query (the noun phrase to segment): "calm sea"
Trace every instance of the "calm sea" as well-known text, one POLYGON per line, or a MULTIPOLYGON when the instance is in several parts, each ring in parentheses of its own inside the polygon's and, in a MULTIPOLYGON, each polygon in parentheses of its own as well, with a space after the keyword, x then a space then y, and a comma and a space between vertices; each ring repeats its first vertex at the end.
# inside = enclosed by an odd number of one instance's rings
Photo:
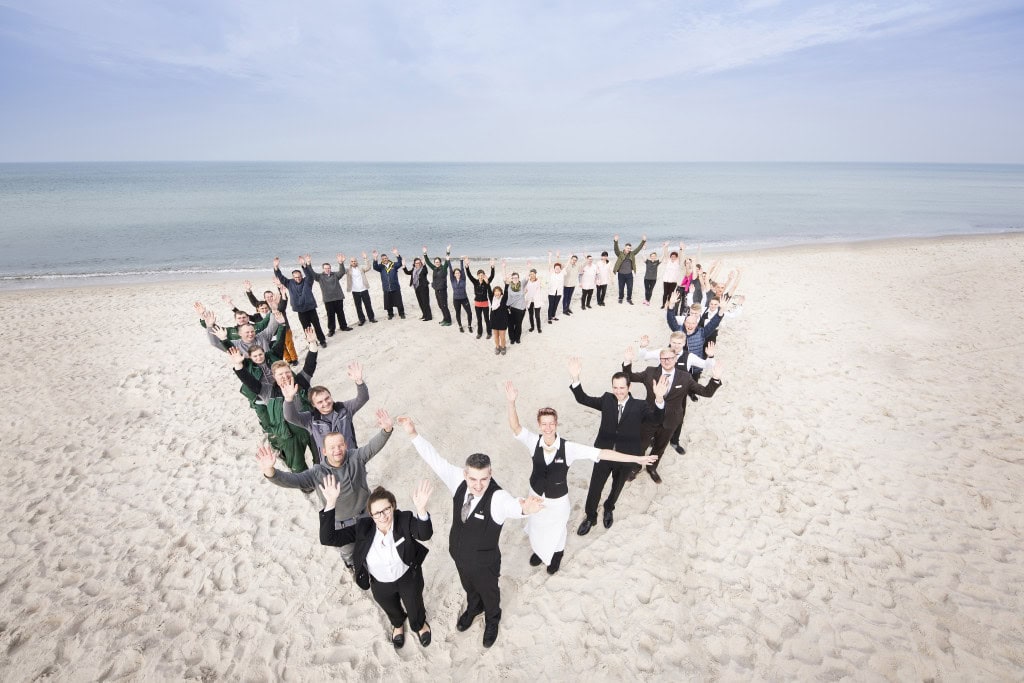
POLYGON ((159 277, 171 274, 250 270, 265 272, 274 254, 290 266, 299 253, 312 252, 316 261, 332 259, 335 253, 398 247, 408 255, 426 245, 436 254, 450 241, 455 255, 541 257, 550 249, 597 251, 610 248, 613 233, 635 244, 645 232, 651 244, 669 240, 716 250, 898 237, 1024 231, 1024 165, 762 164, 395 164, 267 163, 112 163, 0 164, 0 287, 36 286, 48 282, 114 276, 124 278, 159 277))

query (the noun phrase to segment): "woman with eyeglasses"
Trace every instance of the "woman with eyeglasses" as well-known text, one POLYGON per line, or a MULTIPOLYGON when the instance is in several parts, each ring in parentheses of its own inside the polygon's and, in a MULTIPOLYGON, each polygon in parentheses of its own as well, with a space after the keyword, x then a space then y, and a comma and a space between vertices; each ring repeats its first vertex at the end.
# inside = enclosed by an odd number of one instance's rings
POLYGON ((340 529, 335 528, 334 508, 340 493, 340 486, 335 477, 329 474, 324 477, 321 489, 325 500, 324 510, 320 512, 320 541, 323 545, 340 546, 355 543, 353 559, 357 584, 365 590, 370 589, 375 600, 385 612, 393 628, 390 640, 396 650, 405 644, 404 624, 407 618, 411 629, 416 632, 421 645, 425 647, 431 643, 431 630, 426 618, 423 596, 424 581, 421 566, 429 550, 419 542, 432 538, 432 524, 426 505, 434 487, 426 480, 420 482, 412 496, 416 513, 398 510, 395 495, 379 486, 369 495, 367 506, 368 518, 358 518, 355 525, 340 529))

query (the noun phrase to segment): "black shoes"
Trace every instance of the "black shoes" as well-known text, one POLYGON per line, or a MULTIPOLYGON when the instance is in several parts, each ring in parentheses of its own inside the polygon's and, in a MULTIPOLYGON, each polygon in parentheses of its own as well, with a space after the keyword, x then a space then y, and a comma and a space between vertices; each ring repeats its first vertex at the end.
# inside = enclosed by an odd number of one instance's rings
POLYGON ((429 623, 425 623, 426 631, 422 631, 418 633, 418 638, 421 646, 425 647, 430 645, 431 641, 431 633, 429 623))
POLYGON ((547 569, 547 573, 551 575, 555 574, 559 569, 563 556, 563 551, 559 551, 553 554, 552 560, 550 564, 547 569))
POLYGON ((405 639, 404 631, 396 635, 393 635, 392 640, 393 645, 396 650, 404 647, 405 639))
MULTIPOLYGON (((482 331, 478 331, 476 338, 479 339, 482 337, 482 331)), ((471 332, 473 331, 471 330, 470 330, 471 332)))
POLYGON ((347 326, 340 328, 341 331, 346 332, 351 331, 354 329, 350 326, 345 325, 347 326))
POLYGON ((662 479, 658 473, 656 469, 652 468, 651 466, 647 466, 646 469, 652 480, 657 484, 662 483, 662 479))
POLYGON ((363 326, 367 323, 365 322, 367 321, 363 320, 358 323, 358 326, 363 326))
POLYGON ((469 629, 475 619, 481 613, 471 614, 467 611, 460 615, 456 625, 457 631, 463 632, 469 629))
POLYGON ((327 336, 330 337, 334 336, 335 332, 334 330, 329 330, 327 336))
POLYGON ((543 563, 540 557, 534 553, 531 556, 528 563, 532 566, 538 566, 543 563))
POLYGON ((679 444, 677 442, 676 444, 672 444, 674 449, 678 454, 683 455, 686 453, 686 449, 679 444))
POLYGON ((498 634, 499 626, 498 620, 490 623, 485 623, 485 626, 482 644, 486 648, 490 648, 495 642, 498 634))
POLYGON ((590 520, 589 518, 585 518, 578 528, 577 533, 578 535, 583 536, 588 534, 593 526, 596 525, 596 520, 590 520))
POLYGON ((318 340, 319 345, 323 348, 325 348, 327 347, 327 343, 325 338, 324 340, 318 340))
POLYGON ((629 473, 627 476, 627 483, 635 480, 640 470, 640 466, 635 466, 630 469, 629 473))
POLYGON ((603 524, 606 529, 611 527, 613 523, 613 514, 611 510, 605 510, 603 516, 603 524))

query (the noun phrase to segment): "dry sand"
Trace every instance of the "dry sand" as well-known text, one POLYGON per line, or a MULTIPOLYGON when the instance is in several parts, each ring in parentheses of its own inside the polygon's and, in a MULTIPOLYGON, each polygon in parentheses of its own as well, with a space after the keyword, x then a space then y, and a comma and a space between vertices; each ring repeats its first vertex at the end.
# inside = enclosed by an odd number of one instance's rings
MULTIPOLYGON (((191 283, 0 293, 1 343, 13 360, 2 377, 2 422, 11 458, 2 476, 0 566, 0 680, 62 679, 399 680, 696 679, 1020 680, 1024 675, 1022 491, 1024 480, 1024 291, 1024 235, 779 250, 735 255, 725 265, 744 268, 745 311, 719 333, 726 383, 714 398, 691 405, 684 436, 688 455, 666 457, 661 487, 642 475, 622 494, 614 527, 576 536, 591 466, 577 464, 570 476, 573 527, 562 570, 553 577, 527 564, 530 551, 519 521, 509 521, 503 534, 503 620, 497 645, 484 651, 479 620, 466 634, 453 628, 464 599, 446 544, 452 503, 440 485, 431 502, 436 531, 425 567, 427 608, 435 642, 425 650, 413 639, 395 653, 382 611, 345 576, 337 551, 318 545, 316 510, 303 494, 264 483, 253 460, 258 427, 221 355, 207 345, 190 309, 194 298, 212 303, 225 291, 242 300, 239 283, 191 283)), ((414 416, 422 432, 453 462, 478 449, 493 455, 496 480, 515 493, 526 493, 530 460, 507 429, 501 381, 517 381, 524 424, 544 404, 560 409, 562 436, 591 444, 600 418, 572 401, 564 359, 573 352, 584 356, 583 386, 592 393, 604 392, 625 346, 646 332, 657 342, 669 336, 659 310, 615 304, 563 319, 496 359, 490 342, 419 320, 409 291, 409 320, 369 325, 331 339, 316 377, 343 399, 354 394, 343 368, 350 359, 364 362, 371 399, 355 420, 363 441, 373 432, 376 407, 414 416)), ((416 479, 433 476, 400 432, 370 465, 370 484, 384 483, 406 508, 416 479)))

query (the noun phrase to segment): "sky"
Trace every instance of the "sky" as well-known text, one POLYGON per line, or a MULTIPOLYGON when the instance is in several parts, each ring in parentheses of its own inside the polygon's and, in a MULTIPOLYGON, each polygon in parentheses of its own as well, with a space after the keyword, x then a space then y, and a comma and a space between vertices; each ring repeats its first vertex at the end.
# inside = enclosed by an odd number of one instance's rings
POLYGON ((480 0, 305 0, 298 2, 240 0, 0 0, 0 161, 263 160, 546 162, 798 161, 1023 163, 1024 151, 1024 0, 921 0, 906 2, 747 0, 638 1, 480 0))

